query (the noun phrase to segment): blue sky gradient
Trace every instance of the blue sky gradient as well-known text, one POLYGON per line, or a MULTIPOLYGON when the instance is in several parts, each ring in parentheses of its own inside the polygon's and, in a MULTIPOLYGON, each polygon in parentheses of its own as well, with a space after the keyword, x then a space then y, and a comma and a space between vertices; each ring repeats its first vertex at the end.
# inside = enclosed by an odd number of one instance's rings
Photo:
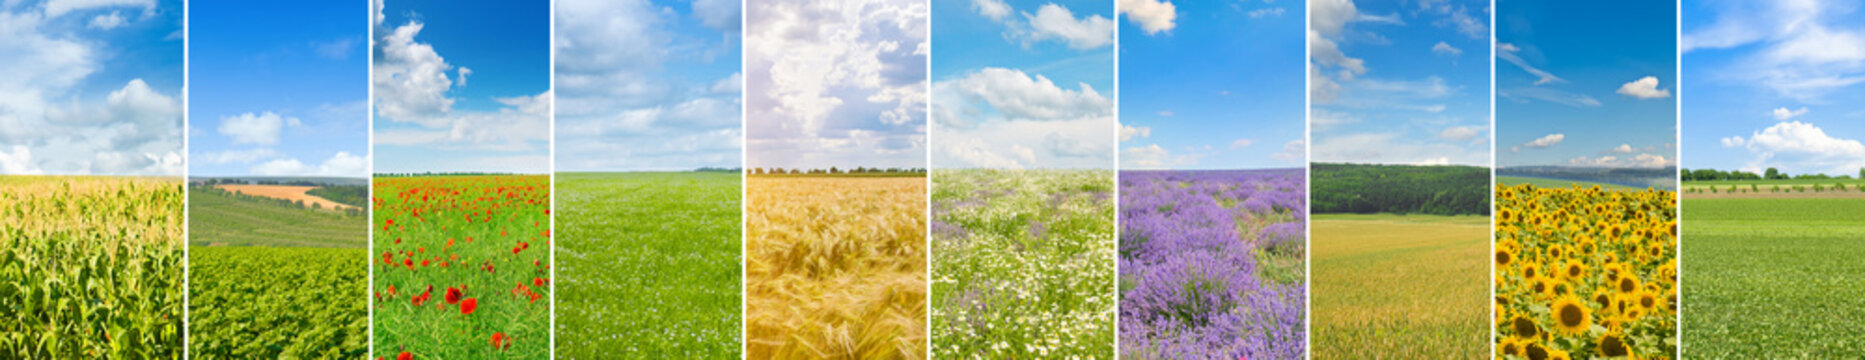
POLYGON ((933 166, 939 168, 1114 168, 1115 142, 1114 97, 1114 36, 1117 28, 1113 1, 1070 2, 1065 5, 1039 0, 934 1, 932 78, 933 166))
POLYGON ((360 2, 294 1, 196 1, 190 9, 192 31, 189 147, 191 176, 312 176, 367 177, 368 125, 368 4, 360 2))
POLYGON ((1487 1, 1447 0, 1413 2, 1320 0, 1311 3, 1308 38, 1312 62, 1310 73, 1312 162, 1490 166, 1490 113, 1489 10, 1487 1))
POLYGON ((1305 60, 1304 1, 1277 1, 1195 2, 1176 1, 1172 28, 1145 25, 1144 15, 1124 14, 1120 27, 1120 69, 1121 169, 1232 169, 1301 167, 1306 162, 1305 129, 1305 60))
POLYGON ((742 136, 741 3, 737 1, 702 1, 668 0, 649 1, 559 0, 557 4, 557 60, 556 158, 558 171, 654 171, 689 170, 701 167, 740 168, 742 136))
POLYGON ((1499 167, 1550 165, 1566 166, 1659 168, 1676 165, 1676 4, 1668 2, 1559 2, 1504 0, 1497 3, 1497 151, 1499 167))
POLYGON ((1865 161, 1865 103, 1865 35, 1865 2, 1854 0, 1827 0, 1791 2, 1718 1, 1685 1, 1682 44, 1685 98, 1683 104, 1683 167, 1762 172, 1770 166, 1791 174, 1818 173, 1859 177, 1865 161))

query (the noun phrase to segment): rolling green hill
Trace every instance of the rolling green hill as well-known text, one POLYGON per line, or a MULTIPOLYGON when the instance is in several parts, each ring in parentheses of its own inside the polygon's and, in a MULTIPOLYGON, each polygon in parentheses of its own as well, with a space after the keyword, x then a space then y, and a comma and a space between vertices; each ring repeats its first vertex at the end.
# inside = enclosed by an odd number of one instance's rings
POLYGON ((1646 190, 1643 188, 1637 188, 1628 186, 1604 183, 1565 180, 1525 177, 1503 176, 1499 176, 1495 179, 1498 186, 1509 186, 1518 185, 1526 183, 1545 188, 1569 188, 1575 185, 1585 188, 1586 187, 1598 186, 1603 189, 1610 190, 1646 190))
POLYGON ((294 207, 286 207, 254 199, 246 199, 222 192, 189 187, 189 243, 194 246, 265 246, 288 247, 364 247, 368 236, 368 216, 352 216, 330 211, 320 211, 294 207))

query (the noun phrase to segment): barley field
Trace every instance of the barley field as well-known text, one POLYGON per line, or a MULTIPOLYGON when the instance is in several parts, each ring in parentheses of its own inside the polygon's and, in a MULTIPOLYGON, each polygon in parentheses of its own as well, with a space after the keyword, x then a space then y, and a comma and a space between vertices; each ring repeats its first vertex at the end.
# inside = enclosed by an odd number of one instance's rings
POLYGON ((1482 359, 1490 349, 1485 340, 1489 331, 1487 302, 1489 289, 1486 256, 1489 239, 1488 217, 1480 216, 1316 214, 1312 217, 1313 325, 1315 359, 1358 359, 1404 357, 1439 359, 1482 359))
POLYGON ((927 186, 925 177, 824 176, 753 176, 747 179, 746 339, 748 359, 926 359, 926 208, 927 186))

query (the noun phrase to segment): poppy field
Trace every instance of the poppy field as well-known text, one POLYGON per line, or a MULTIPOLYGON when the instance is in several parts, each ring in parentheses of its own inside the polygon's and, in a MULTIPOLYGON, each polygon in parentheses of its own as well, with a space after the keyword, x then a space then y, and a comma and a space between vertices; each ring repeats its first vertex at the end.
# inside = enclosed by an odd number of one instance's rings
POLYGON ((741 175, 735 172, 558 173, 556 187, 560 211, 556 215, 559 230, 557 246, 559 282, 556 337, 558 358, 572 359, 657 358, 738 358, 742 348, 742 255, 741 175))
POLYGON ((506 358, 536 359, 549 357, 552 279, 550 269, 551 190, 548 175, 505 175, 501 176, 433 176, 376 178, 373 193, 373 295, 374 352, 378 357, 407 359, 506 358))
POLYGON ((1493 264, 1495 269, 1494 338, 1497 357, 1532 359, 1609 358, 1665 359, 1675 357, 1677 346, 1676 192, 1661 190, 1616 191, 1592 187, 1547 188, 1526 184, 1497 187, 1493 264))
POLYGON ((1302 359, 1306 351, 1306 228, 1306 186, 1302 169, 1233 171, 1127 171, 1121 173, 1120 304, 1122 357, 1145 359, 1302 359))
POLYGON ((183 211, 184 201, 182 181, 171 178, 0 176, 0 320, 0 358, 124 358, 181 359, 183 351, 183 211))
POLYGON ((1113 358, 1114 349, 1115 268, 1113 172, 1104 170, 997 170, 969 169, 933 171, 932 245, 934 261, 932 271, 933 350, 935 357, 966 358, 1113 358))
POLYGON ((746 356, 753 359, 926 359, 927 252, 925 244, 927 192, 925 176, 753 176, 746 179, 746 356))

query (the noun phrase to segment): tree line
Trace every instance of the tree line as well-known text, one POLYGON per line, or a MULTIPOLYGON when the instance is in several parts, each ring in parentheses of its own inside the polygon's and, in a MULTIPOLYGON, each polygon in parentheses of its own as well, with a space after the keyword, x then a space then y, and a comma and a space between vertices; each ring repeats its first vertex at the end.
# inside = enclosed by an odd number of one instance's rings
MULTIPOLYGON (((287 200, 279 198, 245 194, 237 191, 230 191, 210 185, 203 184, 195 187, 199 191, 226 196, 240 200, 258 203, 277 207, 294 208, 312 210, 325 210, 321 204, 315 203, 308 203, 302 200, 287 200)), ((361 216, 365 214, 361 206, 354 206, 338 212, 348 216, 361 216)), ((348 186, 360 188, 360 186, 348 186)))
MULTIPOLYGON (((1725 171, 1712 169, 1679 169, 1679 177, 1683 181, 1774 180, 1820 180, 1843 179, 1853 179, 1852 175, 1841 175, 1837 177, 1825 174, 1806 174, 1792 175, 1770 166, 1761 174, 1738 170, 1725 171)), ((1865 168, 1860 168, 1858 178, 1865 179, 1865 168)))
POLYGON ((1467 166, 1430 166, 1316 163, 1311 166, 1311 208, 1314 213, 1376 213, 1454 215, 1488 215, 1490 211, 1490 171, 1486 168, 1467 166))

